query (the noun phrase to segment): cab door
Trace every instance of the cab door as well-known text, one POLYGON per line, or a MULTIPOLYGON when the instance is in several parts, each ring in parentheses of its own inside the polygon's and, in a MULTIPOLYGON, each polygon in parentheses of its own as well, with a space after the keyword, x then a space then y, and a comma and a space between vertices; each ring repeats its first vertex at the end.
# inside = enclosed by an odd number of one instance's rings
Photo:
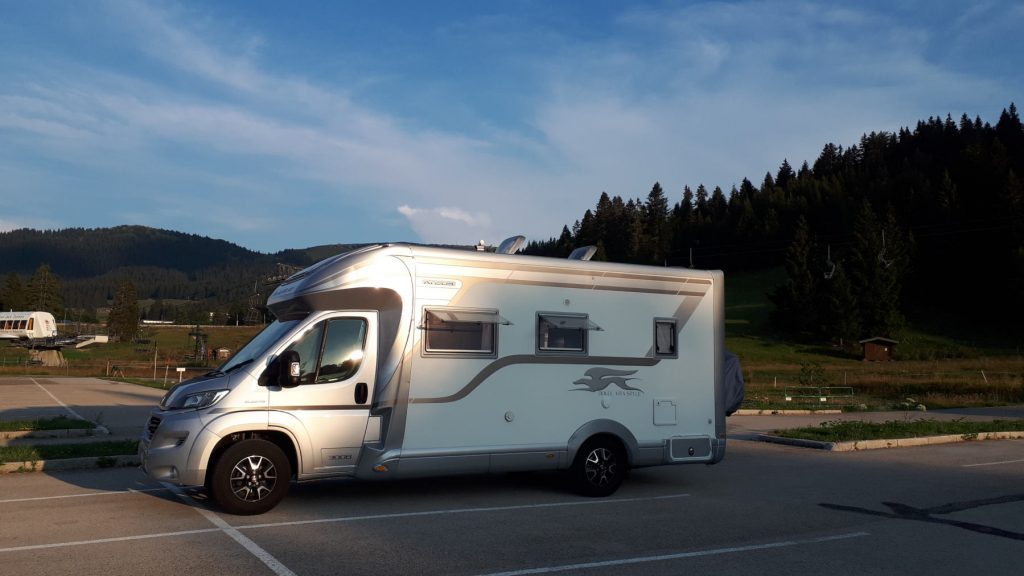
POLYGON ((335 473, 353 470, 358 462, 365 434, 374 385, 377 360, 377 313, 373 311, 336 313, 311 325, 286 348, 299 354, 301 372, 298 386, 286 389, 275 385, 269 387, 269 404, 271 410, 287 413, 304 427, 312 449, 312 454, 304 456, 303 473, 335 473))

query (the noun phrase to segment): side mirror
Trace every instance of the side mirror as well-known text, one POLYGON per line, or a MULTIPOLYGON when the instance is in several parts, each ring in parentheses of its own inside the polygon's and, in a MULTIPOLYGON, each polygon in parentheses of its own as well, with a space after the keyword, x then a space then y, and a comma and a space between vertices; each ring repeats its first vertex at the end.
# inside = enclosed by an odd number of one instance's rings
POLYGON ((299 385, 301 377, 301 366, 299 353, 293 350, 287 350, 277 359, 278 365, 277 385, 283 388, 291 388, 299 385))

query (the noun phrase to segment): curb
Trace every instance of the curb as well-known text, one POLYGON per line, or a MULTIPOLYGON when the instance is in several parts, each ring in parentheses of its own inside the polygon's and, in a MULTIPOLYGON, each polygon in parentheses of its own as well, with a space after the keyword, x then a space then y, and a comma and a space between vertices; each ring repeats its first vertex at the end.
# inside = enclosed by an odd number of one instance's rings
POLYGON ((62 471, 101 468, 127 467, 140 465, 140 458, 136 455, 116 455, 118 456, 70 458, 64 459, 42 460, 23 462, 11 462, 0 465, 0 474, 16 473, 62 471))
POLYGON ((0 432, 0 440, 12 440, 26 438, 72 438, 102 435, 110 435, 109 430, 99 425, 97 428, 90 429, 82 428, 65 429, 43 430, 24 430, 0 432))
POLYGON ((784 409, 741 409, 734 412, 732 415, 748 416, 755 415, 822 415, 843 414, 842 410, 836 409, 817 410, 807 409, 796 410, 784 409))
POLYGON ((1007 432, 991 432, 972 434, 946 435, 913 438, 869 440, 837 442, 826 442, 783 437, 766 434, 762 434, 758 436, 759 441, 838 452, 842 452, 894 448, 955 443, 988 440, 1024 439, 1024 431, 1009 431, 1007 432))

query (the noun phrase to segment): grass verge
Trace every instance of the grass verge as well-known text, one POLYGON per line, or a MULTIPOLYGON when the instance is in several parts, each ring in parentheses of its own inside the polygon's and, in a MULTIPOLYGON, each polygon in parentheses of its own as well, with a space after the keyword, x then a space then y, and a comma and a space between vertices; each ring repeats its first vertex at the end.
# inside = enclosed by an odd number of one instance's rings
POLYGON ((33 420, 0 421, 0 431, 4 432, 17 431, 30 431, 53 430, 76 429, 92 429, 96 428, 96 424, 85 420, 75 419, 64 416, 49 418, 44 418, 33 420))
POLYGON ((942 421, 931 419, 920 419, 907 421, 888 421, 881 423, 858 421, 833 421, 825 422, 817 426, 774 431, 776 436, 826 442, 839 442, 884 439, 895 439, 947 435, 969 435, 990 432, 1024 431, 1024 420, 996 420, 983 422, 962 420, 942 421))
POLYGON ((29 462, 43 460, 90 457, 107 457, 121 455, 131 455, 137 452, 138 444, 137 440, 116 441, 78 444, 22 446, 16 446, 0 447, 0 464, 11 462, 29 462))

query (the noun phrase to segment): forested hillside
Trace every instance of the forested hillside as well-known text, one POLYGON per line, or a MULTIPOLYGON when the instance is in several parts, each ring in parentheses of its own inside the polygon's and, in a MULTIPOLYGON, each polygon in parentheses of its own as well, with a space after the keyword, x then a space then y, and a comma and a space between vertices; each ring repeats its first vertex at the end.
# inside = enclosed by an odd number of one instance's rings
POLYGON ((804 161, 797 169, 784 159, 776 174, 767 173, 758 186, 746 178, 729 190, 685 187, 672 203, 657 182, 643 200, 601 194, 596 205, 557 238, 529 244, 528 253, 563 256, 579 245, 597 245, 597 257, 615 261, 720 268, 728 272, 785 265, 790 280, 772 294, 777 305, 776 326, 797 334, 853 338, 899 331, 907 315, 926 323, 941 320, 948 326, 986 326, 1020 338, 1024 306, 1024 132, 1016 107, 1011 103, 994 126, 977 118, 931 118, 910 129, 867 134, 848 147, 828 143, 811 165, 804 161))
POLYGON ((279 264, 295 267, 304 267, 324 257, 351 249, 352 245, 334 245, 282 251, 276 254, 261 254, 225 241, 196 235, 139 226, 120 226, 106 229, 71 229, 44 231, 24 229, 0 233, 0 272, 4 275, 0 289, 0 309, 47 309, 60 315, 64 309, 89 310, 109 305, 123 280, 131 281, 140 300, 155 300, 158 309, 152 310, 153 320, 173 314, 175 310, 166 308, 163 301, 192 301, 207 310, 245 310, 259 282, 280 273, 279 264))

